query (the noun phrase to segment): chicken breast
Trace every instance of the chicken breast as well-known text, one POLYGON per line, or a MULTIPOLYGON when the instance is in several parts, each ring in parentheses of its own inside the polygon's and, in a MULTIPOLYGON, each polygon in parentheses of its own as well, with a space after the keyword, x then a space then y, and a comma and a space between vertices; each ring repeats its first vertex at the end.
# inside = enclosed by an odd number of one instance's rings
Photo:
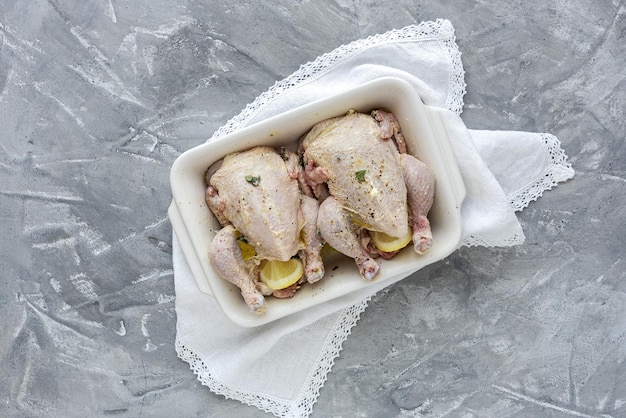
POLYGON ((361 113, 351 113, 345 116, 329 119, 315 125, 303 139, 301 145, 304 161, 310 177, 326 183, 329 193, 348 211, 352 214, 356 222, 362 224, 368 229, 382 232, 394 237, 407 235, 408 227, 407 191, 398 152, 392 140, 381 138, 381 128, 375 119, 369 115, 361 113))
POLYGON ((290 174, 283 158, 272 147, 257 147, 247 151, 230 154, 225 157, 220 167, 209 179, 210 186, 207 190, 207 202, 222 224, 230 221, 255 249, 259 259, 287 261, 298 252, 300 231, 304 223, 300 209, 300 192, 297 177, 290 174))

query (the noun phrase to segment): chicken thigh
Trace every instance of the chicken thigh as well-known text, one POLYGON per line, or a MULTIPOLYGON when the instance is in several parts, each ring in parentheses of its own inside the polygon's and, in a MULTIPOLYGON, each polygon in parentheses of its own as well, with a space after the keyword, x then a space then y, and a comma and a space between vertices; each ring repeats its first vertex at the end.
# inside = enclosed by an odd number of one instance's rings
POLYGON ((261 313, 265 310, 265 301, 264 296, 258 288, 252 278, 258 269, 255 263, 251 262, 250 260, 244 261, 241 256, 241 251, 237 241, 237 237, 238 233, 232 225, 227 225, 217 233, 212 242, 208 252, 210 262, 219 273, 222 278, 234 284, 240 288, 243 299, 252 312, 261 313))
POLYGON ((416 158, 406 153, 406 145, 397 120, 391 113, 377 109, 370 115, 350 111, 346 116, 328 119, 317 124, 302 138, 299 151, 303 159, 305 180, 317 198, 322 200, 318 221, 318 226, 323 238, 330 244, 337 241, 339 222, 344 244, 335 249, 355 259, 363 277, 370 281, 379 270, 371 266, 376 260, 362 256, 367 250, 365 240, 359 240, 360 230, 375 231, 397 238, 406 236, 413 227, 413 238, 415 251, 422 255, 429 247, 432 240, 427 215, 433 202, 434 176, 427 166, 416 158), (350 221, 353 231, 345 226, 346 220, 350 221), (326 202, 331 199, 332 203, 326 208, 326 202), (355 248, 357 244, 362 248, 355 248))
POLYGON ((275 260, 286 261, 301 251, 305 268, 305 277, 311 283, 323 278, 324 271, 319 252, 319 237, 311 232, 310 224, 316 225, 318 204, 315 199, 307 200, 304 211, 298 179, 301 169, 298 157, 295 153, 283 150, 280 154, 272 147, 256 147, 246 151, 227 155, 221 162, 207 170, 206 202, 224 229, 215 236, 209 249, 210 261, 221 277, 239 287, 247 304, 253 312, 262 313, 266 306, 261 294, 271 292, 258 281, 258 269, 251 268, 250 263, 243 260, 241 252, 233 235, 239 233, 254 249, 256 254, 253 258, 256 265, 262 260, 275 260))
POLYGON ((400 160, 402 165, 404 178, 407 185, 408 193, 407 195, 413 236, 412 239, 415 252, 419 254, 423 254, 431 247, 432 241, 432 233, 427 215, 433 203, 434 196, 435 180, 434 176, 426 164, 409 154, 400 154, 400 160))
POLYGON ((320 206, 319 215, 323 221, 319 223, 320 233, 329 245, 338 251, 347 256, 354 259, 359 269, 361 276, 367 280, 372 280, 378 272, 379 268, 378 264, 367 252, 361 245, 358 235, 349 213, 347 212, 333 196, 329 196, 320 206))

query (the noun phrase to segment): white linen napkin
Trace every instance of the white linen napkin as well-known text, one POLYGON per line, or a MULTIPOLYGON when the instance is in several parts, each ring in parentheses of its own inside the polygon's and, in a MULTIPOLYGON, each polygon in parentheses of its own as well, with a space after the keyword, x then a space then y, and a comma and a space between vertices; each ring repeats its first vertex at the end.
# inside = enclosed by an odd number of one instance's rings
MULTIPOLYGON (((557 139, 549 134, 468 130, 460 117, 465 89, 464 72, 452 25, 447 19, 410 26, 344 45, 303 66, 292 75, 276 84, 215 133, 212 140, 245 126, 314 100, 383 76, 395 76, 411 83, 431 110, 440 114, 446 126, 467 188, 467 196, 462 207, 464 229, 461 245, 508 246, 522 243, 525 237, 514 213, 560 182, 572 178, 574 173, 557 139)), ((199 380, 213 392, 254 406, 280 417, 305 417, 309 415, 336 357, 371 296, 383 286, 372 287, 360 292, 257 328, 241 328, 226 318, 213 298, 199 292, 174 235, 173 244, 177 323, 176 349, 180 358, 189 363, 199 380)))

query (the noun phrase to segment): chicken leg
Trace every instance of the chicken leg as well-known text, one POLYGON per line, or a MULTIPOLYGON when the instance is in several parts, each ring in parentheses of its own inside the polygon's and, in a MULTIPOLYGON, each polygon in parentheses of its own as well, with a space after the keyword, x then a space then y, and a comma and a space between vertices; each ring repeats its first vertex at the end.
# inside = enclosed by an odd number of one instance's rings
POLYGON ((231 225, 227 225, 217 233, 213 240, 212 244, 209 248, 209 259, 212 265, 218 272, 221 277, 240 288, 243 299, 252 312, 259 314, 264 313, 266 306, 264 295, 257 288, 254 281, 252 271, 254 267, 253 263, 248 264, 242 259, 240 247, 237 243, 236 232, 235 228, 231 225))
POLYGON ((360 244, 358 234, 354 229, 349 212, 345 210, 333 196, 330 196, 320 204, 318 219, 318 227, 323 239, 331 246, 341 253, 349 257, 354 258, 362 277, 370 282, 377 274, 380 267, 376 261, 370 257, 360 244))
POLYGON ((410 217, 413 230, 413 243, 415 252, 419 254, 423 254, 431 247, 432 241, 432 233, 429 221, 427 215, 433 203, 435 184, 435 179, 433 174, 426 164, 409 154, 401 154, 400 159, 403 171, 403 175, 407 189, 407 199, 410 213, 410 217))
POLYGON ((301 258, 304 262, 305 270, 304 275, 309 283, 313 283, 318 281, 324 277, 324 264, 320 252, 323 245, 320 235, 318 233, 318 222, 319 204, 316 199, 303 195, 301 202, 301 211, 304 218, 304 226, 302 230, 303 239, 305 243, 305 248, 300 251, 301 258))

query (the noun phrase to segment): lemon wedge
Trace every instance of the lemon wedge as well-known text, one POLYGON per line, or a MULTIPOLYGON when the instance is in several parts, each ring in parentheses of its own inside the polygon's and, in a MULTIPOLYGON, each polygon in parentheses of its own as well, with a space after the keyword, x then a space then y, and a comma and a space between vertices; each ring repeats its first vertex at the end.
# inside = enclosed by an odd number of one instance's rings
POLYGON ((382 232, 374 231, 370 231, 370 235, 373 243, 379 250, 386 252, 393 252, 401 249, 408 245, 412 238, 412 231, 409 227, 405 236, 397 238, 396 237, 392 237, 382 232))
POLYGON ((255 256, 256 256, 256 252, 253 246, 244 241, 238 238, 237 243, 241 251, 242 259, 245 261, 249 260, 255 256))
POLYGON ((304 273, 304 269, 302 261, 296 258, 293 258, 287 261, 269 260, 263 260, 261 264, 260 273, 260 280, 273 290, 283 289, 292 285, 300 279, 304 273))

